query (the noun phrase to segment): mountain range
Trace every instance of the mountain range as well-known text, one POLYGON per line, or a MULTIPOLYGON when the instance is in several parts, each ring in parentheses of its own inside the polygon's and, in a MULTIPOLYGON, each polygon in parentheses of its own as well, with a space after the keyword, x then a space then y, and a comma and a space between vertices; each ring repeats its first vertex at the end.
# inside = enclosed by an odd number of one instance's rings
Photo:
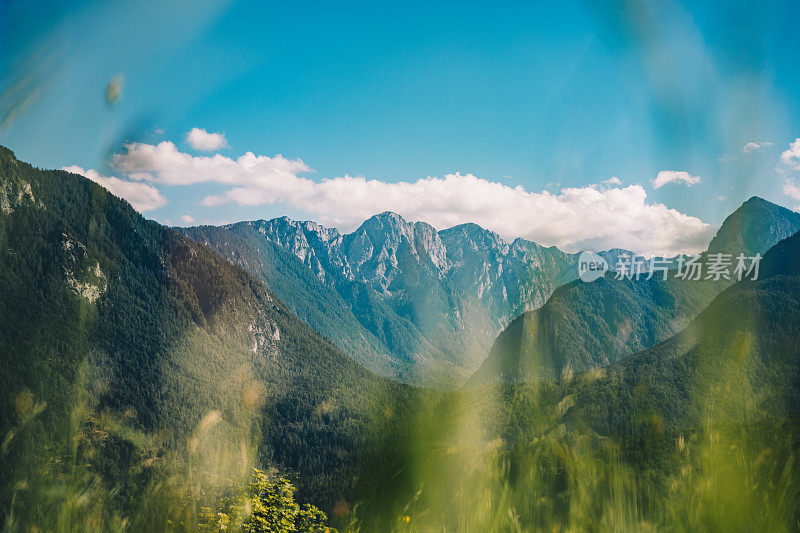
MULTIPOLYGON (((521 239, 508 243, 495 233, 474 224, 465 224, 439 231, 424 222, 409 223, 396 213, 386 212, 372 217, 348 235, 312 222, 299 222, 286 218, 244 222, 219 227, 209 226, 176 229, 212 248, 258 277, 302 319, 368 368, 380 374, 411 383, 437 384, 462 382, 485 358, 495 336, 517 315, 543 305, 557 287, 577 277, 577 255, 521 239)), ((612 250, 600 253, 613 266, 624 250, 612 250)))
MULTIPOLYGON (((708 280, 681 279, 673 269, 665 277, 660 273, 650 279, 646 276, 620 279, 612 273, 592 283, 572 282, 558 288, 544 306, 520 315, 498 336, 489 355, 469 381, 471 385, 497 380, 509 382, 558 376, 563 372, 583 371, 609 365, 628 355, 654 346, 682 330, 705 308, 714 297, 731 283, 730 279, 708 280)), ((713 253, 762 255, 778 242, 800 231, 800 214, 757 197, 752 197, 726 218, 703 257, 713 253)))
MULTIPOLYGON (((706 425, 723 426, 732 422, 748 424, 763 416, 793 419, 795 424, 800 413, 800 251, 800 233, 796 233, 776 243, 765 255, 758 280, 748 279, 734 283, 720 293, 682 330, 654 346, 623 358, 603 369, 584 373, 585 378, 572 383, 584 414, 592 410, 596 430, 608 434, 615 411, 619 423, 627 419, 622 413, 657 413, 665 431, 681 431, 706 425)), ((760 208, 766 205, 762 200, 756 200, 760 208)))
MULTIPOLYGON (((428 384, 459 383, 477 369, 471 383, 481 380, 495 364, 499 353, 531 352, 531 329, 535 329, 536 356, 550 359, 548 375, 568 367, 575 370, 612 362, 623 356, 650 347, 680 330, 727 284, 723 281, 695 283, 690 289, 679 281, 607 279, 589 286, 577 282, 576 255, 521 239, 508 243, 494 233, 472 223, 439 231, 424 222, 410 223, 397 214, 388 212, 371 217, 352 233, 344 234, 311 221, 299 222, 287 218, 178 229, 253 273, 275 292, 298 316, 372 371, 406 382, 428 384), (541 317, 548 317, 534 328, 530 325, 541 317), (537 311, 550 299, 549 307, 537 311)), ((754 196, 727 218, 709 246, 709 252, 762 253, 779 240, 800 229, 800 215, 754 196)), ((623 254, 637 257, 627 250, 615 249, 599 253, 613 269, 623 254)), ((527 371, 508 370, 509 374, 525 376, 527 371)))
MULTIPOLYGON (((293 477, 302 501, 317 504, 344 526, 379 531, 401 528, 472 530, 552 529, 563 524, 595 530, 611 523, 717 529, 775 529, 797 523, 800 480, 792 465, 800 437, 797 421, 800 403, 800 216, 756 197, 747 201, 724 222, 707 253, 766 252, 758 280, 617 279, 612 273, 591 283, 575 280, 577 255, 519 240, 509 243, 471 223, 442 231, 383 212, 349 234, 286 218, 177 231, 145 219, 128 204, 86 178, 63 171, 35 169, 0 146, 0 437, 0 522, 6 530, 130 530, 196 529, 198 515, 243 486, 253 465, 293 477), (485 356, 477 350, 518 313, 467 387, 450 391, 411 386, 378 374, 418 383, 440 376, 454 383, 485 356), (718 455, 728 459, 712 478, 718 455)), ((603 253, 613 266, 622 250, 603 253)))

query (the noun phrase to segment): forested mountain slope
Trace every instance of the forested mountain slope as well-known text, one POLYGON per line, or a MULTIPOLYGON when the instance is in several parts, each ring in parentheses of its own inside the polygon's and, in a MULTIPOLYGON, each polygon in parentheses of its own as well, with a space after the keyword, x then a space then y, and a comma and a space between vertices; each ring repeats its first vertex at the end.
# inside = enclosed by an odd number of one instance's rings
POLYGON ((710 254, 719 252, 734 253, 742 252, 746 255, 763 254, 779 241, 788 237, 800 230, 800 213, 772 203, 757 196, 753 196, 745 202, 738 209, 728 216, 709 245, 708 250, 710 254))
MULTIPOLYGON (((578 371, 610 364, 630 354, 652 347, 681 330, 723 289, 730 284, 730 280, 700 280, 687 280, 676 277, 676 271, 672 270, 664 281, 662 272, 650 278, 617 279, 613 272, 590 284, 576 281, 558 288, 547 303, 539 309, 525 313, 513 321, 498 337, 488 357, 470 380, 471 385, 497 380, 513 382, 557 376, 565 370, 578 371)), ((704 255, 704 262, 712 252, 731 254, 731 262, 735 265, 735 257, 740 253, 751 256, 757 253, 763 254, 774 244, 800 230, 800 214, 796 213, 757 197, 752 197, 726 219, 704 255)))
POLYGON ((381 439, 377 427, 386 421, 385 408, 397 406, 406 389, 370 373, 308 327, 254 277, 197 242, 144 218, 128 205, 88 179, 62 171, 39 170, 17 160, 11 151, 0 147, 0 352, 0 436, 0 523, 51 529, 65 516, 116 523, 137 519, 137 529, 157 528, 187 505, 243 481, 254 463, 299 473, 301 492, 325 506, 350 497, 367 442, 381 439), (163 510, 152 502, 171 486, 175 492, 163 497, 163 510), (135 512, 147 500, 147 513, 135 512))
POLYGON ((738 409, 755 407, 774 416, 788 417, 800 414, 800 232, 774 245, 764 257, 759 279, 737 282, 717 296, 711 303, 686 329, 657 346, 624 359, 610 368, 608 375, 598 384, 616 383, 610 389, 627 389, 628 393, 613 402, 623 404, 632 399, 633 389, 638 386, 644 391, 650 408, 658 411, 667 425, 678 427, 701 423, 708 414, 706 410, 709 401, 727 407, 727 416, 743 414, 738 409))

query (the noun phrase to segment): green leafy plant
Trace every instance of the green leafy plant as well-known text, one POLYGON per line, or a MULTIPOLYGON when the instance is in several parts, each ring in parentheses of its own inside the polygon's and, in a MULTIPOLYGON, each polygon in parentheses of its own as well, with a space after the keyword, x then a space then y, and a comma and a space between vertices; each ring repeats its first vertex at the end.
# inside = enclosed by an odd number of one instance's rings
POLYGON ((296 489, 285 477, 272 481, 265 472, 254 468, 251 480, 234 498, 222 498, 216 509, 205 507, 200 512, 200 529, 206 531, 240 531, 250 533, 274 532, 289 533, 318 533, 333 531, 325 525, 326 515, 313 505, 306 504, 301 506, 295 500, 296 489))

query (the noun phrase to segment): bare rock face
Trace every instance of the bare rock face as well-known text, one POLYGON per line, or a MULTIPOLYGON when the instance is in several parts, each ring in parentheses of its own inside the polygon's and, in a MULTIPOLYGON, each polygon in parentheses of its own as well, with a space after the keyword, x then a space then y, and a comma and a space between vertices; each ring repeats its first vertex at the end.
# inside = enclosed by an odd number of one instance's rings
POLYGON ((32 192, 30 183, 20 180, 15 180, 10 179, 0 182, 0 213, 7 215, 12 214, 16 207, 24 203, 28 203, 42 207, 41 203, 37 201, 32 192))

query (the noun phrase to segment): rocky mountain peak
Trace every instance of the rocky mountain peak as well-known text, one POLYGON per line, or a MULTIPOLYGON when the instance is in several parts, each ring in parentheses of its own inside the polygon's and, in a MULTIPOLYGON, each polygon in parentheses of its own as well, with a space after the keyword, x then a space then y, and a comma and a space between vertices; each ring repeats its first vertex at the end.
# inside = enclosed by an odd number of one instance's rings
POLYGON ((735 211, 727 217, 709 245, 709 252, 721 252, 736 253, 741 251, 749 255, 757 253, 763 253, 777 242, 792 235, 800 230, 800 214, 756 196, 752 196, 735 211))
POLYGON ((400 242, 404 239, 413 241, 413 225, 409 223, 399 214, 387 211, 373 216, 366 220, 354 233, 356 235, 364 234, 376 245, 380 244, 386 247, 396 249, 400 242))
POLYGON ((464 252, 468 250, 483 255, 504 256, 508 254, 510 247, 498 234, 473 223, 465 223, 439 232, 450 254, 453 261, 464 261, 464 252))

